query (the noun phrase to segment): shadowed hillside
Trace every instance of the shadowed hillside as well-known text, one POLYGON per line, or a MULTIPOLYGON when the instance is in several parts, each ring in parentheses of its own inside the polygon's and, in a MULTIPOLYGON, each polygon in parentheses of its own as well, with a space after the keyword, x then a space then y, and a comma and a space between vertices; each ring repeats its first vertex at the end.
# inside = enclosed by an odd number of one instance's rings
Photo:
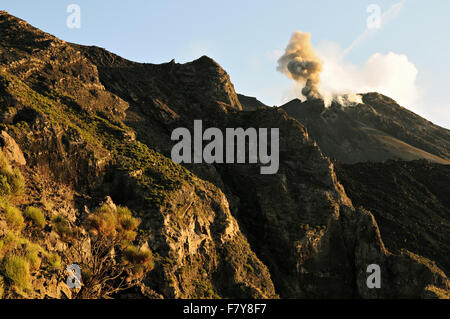
POLYGON ((362 94, 363 103, 345 107, 335 103, 326 109, 320 100, 302 102, 298 100, 291 101, 281 107, 290 115, 304 124, 312 138, 316 140, 324 153, 329 156, 346 163, 352 163, 368 161, 383 161, 389 159, 400 159, 407 160, 424 159, 443 164, 450 164, 450 131, 433 124, 410 111, 398 105, 394 100, 377 93, 362 94))

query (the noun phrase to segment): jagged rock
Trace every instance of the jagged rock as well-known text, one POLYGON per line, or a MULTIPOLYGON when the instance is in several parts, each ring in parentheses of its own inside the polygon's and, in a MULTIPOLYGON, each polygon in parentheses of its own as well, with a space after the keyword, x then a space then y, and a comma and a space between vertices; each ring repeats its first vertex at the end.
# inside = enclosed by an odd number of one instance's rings
POLYGON ((59 296, 60 299, 65 297, 67 299, 72 299, 72 292, 70 288, 64 283, 63 282, 59 284, 57 288, 57 292, 59 296))
POLYGON ((111 209, 115 211, 117 208, 117 207, 113 201, 110 196, 106 196, 102 204, 102 205, 106 205, 111 208, 111 209))
POLYGON ((241 104, 244 111, 255 111, 259 108, 266 108, 269 107, 257 99, 253 97, 246 96, 242 94, 238 94, 238 98, 241 104))
POLYGON ((0 148, 3 153, 11 164, 12 163, 19 165, 26 165, 26 161, 22 152, 20 148, 15 141, 6 131, 2 131, 0 134, 0 148))

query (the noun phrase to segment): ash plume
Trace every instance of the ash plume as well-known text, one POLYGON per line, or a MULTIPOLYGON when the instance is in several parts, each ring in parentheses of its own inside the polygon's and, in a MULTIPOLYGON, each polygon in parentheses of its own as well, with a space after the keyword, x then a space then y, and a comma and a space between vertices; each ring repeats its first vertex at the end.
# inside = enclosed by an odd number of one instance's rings
POLYGON ((318 86, 320 81, 320 73, 322 70, 322 63, 316 55, 310 42, 311 34, 299 31, 295 31, 292 35, 290 41, 285 50, 285 53, 279 58, 277 70, 283 73, 303 85, 302 94, 308 99, 320 99, 321 97, 318 86))
POLYGON ((394 98, 398 103, 411 106, 420 96, 420 89, 416 83, 418 71, 415 65, 410 61, 406 55, 390 52, 386 54, 375 53, 364 63, 360 65, 355 65, 342 60, 345 53, 338 45, 332 42, 321 43, 316 51, 314 49, 310 41, 311 37, 310 33, 295 31, 292 35, 283 55, 278 59, 277 69, 296 82, 292 92, 288 93, 290 99, 295 97, 300 98, 305 97, 309 100, 319 99, 324 102, 325 108, 335 103, 345 106, 350 106, 362 103, 361 95, 355 93, 378 92, 394 98))

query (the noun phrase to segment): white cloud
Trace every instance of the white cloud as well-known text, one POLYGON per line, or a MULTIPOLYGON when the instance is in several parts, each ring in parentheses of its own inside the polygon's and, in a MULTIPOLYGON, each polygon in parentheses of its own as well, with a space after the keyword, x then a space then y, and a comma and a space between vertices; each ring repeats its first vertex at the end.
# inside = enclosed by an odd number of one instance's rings
POLYGON ((410 61, 406 55, 390 52, 386 54, 376 53, 369 57, 367 61, 361 65, 357 65, 340 60, 339 48, 337 45, 329 44, 318 49, 317 53, 323 62, 323 70, 321 74, 321 79, 319 87, 321 94, 328 96, 335 94, 352 93, 364 93, 374 91, 384 94, 394 99, 400 104, 407 106, 413 105, 417 100, 421 92, 416 82, 418 71, 415 65, 410 61))

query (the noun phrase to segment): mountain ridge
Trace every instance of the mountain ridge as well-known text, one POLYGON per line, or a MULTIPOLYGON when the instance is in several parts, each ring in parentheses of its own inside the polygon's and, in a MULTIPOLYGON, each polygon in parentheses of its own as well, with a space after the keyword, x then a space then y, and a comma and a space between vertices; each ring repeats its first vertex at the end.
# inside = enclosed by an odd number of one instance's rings
MULTIPOLYGON (((61 257, 61 267, 38 267, 30 272, 32 289, 24 292, 17 289, 17 283, 9 273, 1 270, 1 276, 5 278, 5 296, 11 298, 76 298, 77 294, 65 286, 64 266, 88 258, 72 248, 78 243, 83 245, 85 255, 95 254, 88 243, 95 239, 88 231, 86 221, 106 202, 111 208, 116 204, 126 206, 141 221, 138 234, 133 243, 141 251, 152 251, 154 268, 142 273, 139 282, 129 294, 134 297, 163 298, 392 298, 445 297, 450 285, 444 271, 411 252, 403 251, 392 253, 385 248, 375 217, 363 207, 355 207, 337 177, 333 163, 323 154, 302 123, 291 117, 281 108, 265 108, 244 112, 229 76, 214 60, 205 56, 184 65, 171 62, 159 65, 130 62, 100 48, 67 43, 44 33, 5 13, 0 11, 0 106, 3 132, 13 140, 26 161, 24 165, 14 164, 9 152, 3 151, 8 160, 24 176, 26 192, 19 196, 7 197, 7 204, 26 211, 29 205, 39 206, 48 225, 38 234, 29 222, 15 230, 8 217, 6 201, 0 210, 0 237, 4 241, 8 232, 14 232, 23 242, 36 244, 61 257), (206 165, 178 165, 170 160, 170 131, 179 126, 191 128, 193 119, 199 119, 213 127, 263 127, 280 129, 280 172, 274 175, 260 176, 258 164, 206 165), (367 265, 377 262, 389 276, 380 290, 366 287, 367 265), (63 215, 73 232, 83 234, 71 239, 64 237, 55 221, 63 215), (5 35, 17 34, 23 41, 11 41, 5 35)), ((2 265, 21 250, 19 246, 0 248, 2 265)))
POLYGON ((363 102, 350 106, 342 106, 336 103, 326 108, 320 101, 304 102, 293 100, 281 106, 289 115, 297 119, 307 127, 308 131, 317 142, 326 155, 346 163, 352 163, 368 161, 384 161, 390 159, 414 160, 423 158, 435 162, 446 164, 450 164, 450 131, 433 124, 399 105, 394 100, 377 93, 361 94, 363 102))

